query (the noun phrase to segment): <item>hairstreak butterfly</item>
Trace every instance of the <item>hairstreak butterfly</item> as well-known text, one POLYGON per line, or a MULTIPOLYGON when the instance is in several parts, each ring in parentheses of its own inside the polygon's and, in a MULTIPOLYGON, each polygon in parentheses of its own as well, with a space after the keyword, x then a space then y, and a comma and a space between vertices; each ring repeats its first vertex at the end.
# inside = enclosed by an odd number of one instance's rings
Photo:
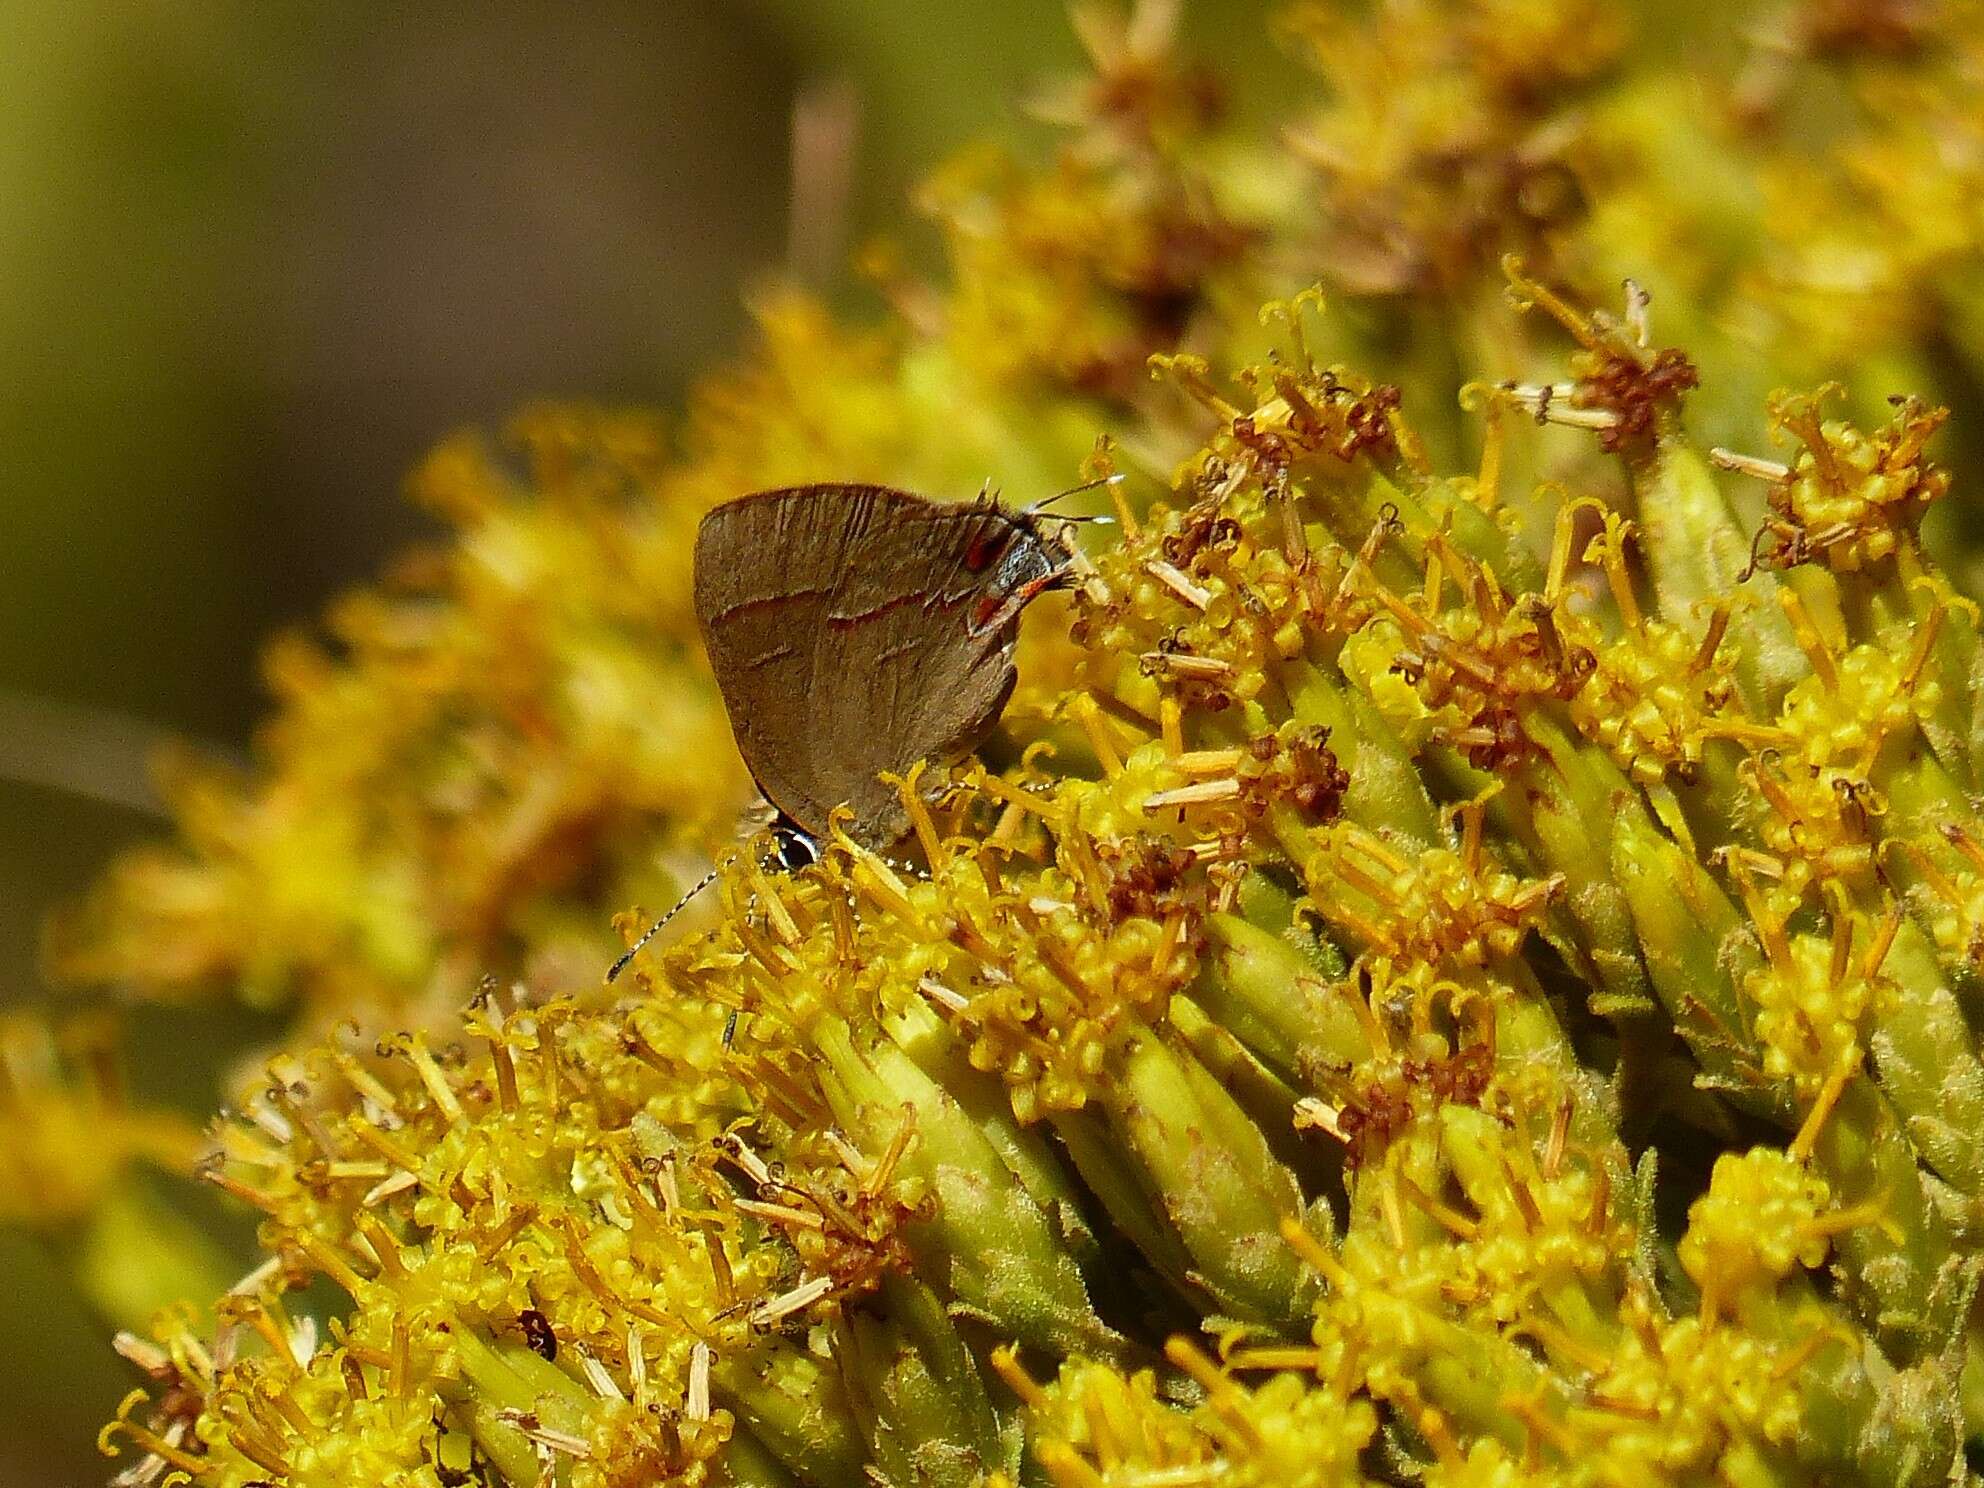
MULTIPOLYGON (((884 850, 908 834, 909 814, 883 773, 900 775, 921 759, 947 764, 972 751, 995 726, 1017 680, 1013 657, 1020 613, 1035 596, 1067 580, 1074 554, 1063 519, 1042 517, 1038 506, 1015 510, 990 497, 951 505, 877 485, 824 483, 757 492, 714 508, 700 525, 694 559, 694 603, 708 654, 744 763, 777 816, 772 832, 786 863, 809 861, 836 808, 848 806, 847 834, 860 845, 884 850)), ((615 967, 610 979, 653 933, 651 929, 615 967)))

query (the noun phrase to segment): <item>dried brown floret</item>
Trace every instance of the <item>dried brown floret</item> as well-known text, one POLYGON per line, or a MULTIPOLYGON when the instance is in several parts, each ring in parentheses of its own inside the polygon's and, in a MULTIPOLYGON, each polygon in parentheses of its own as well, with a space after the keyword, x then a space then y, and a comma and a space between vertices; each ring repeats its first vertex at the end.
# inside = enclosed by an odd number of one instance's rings
POLYGON ((1209 887, 1203 875, 1194 873, 1198 860, 1193 851, 1161 838, 1143 835, 1097 844, 1097 855, 1108 877, 1108 903, 1112 917, 1119 920, 1135 916, 1163 920, 1181 912, 1194 919, 1203 913, 1209 904, 1209 887))
POLYGON ((1313 824, 1333 820, 1339 815, 1350 778, 1329 746, 1330 729, 1290 724, 1273 734, 1262 734, 1251 741, 1239 769, 1243 805, 1250 815, 1258 817, 1279 803, 1292 807, 1303 821, 1313 824))

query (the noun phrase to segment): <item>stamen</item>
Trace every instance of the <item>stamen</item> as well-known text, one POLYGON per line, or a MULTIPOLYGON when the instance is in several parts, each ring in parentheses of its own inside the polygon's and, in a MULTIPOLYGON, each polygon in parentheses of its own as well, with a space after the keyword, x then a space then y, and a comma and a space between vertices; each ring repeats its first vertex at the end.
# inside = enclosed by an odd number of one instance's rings
POLYGON ((277 1142, 286 1146, 294 1140, 294 1131, 289 1122, 270 1108, 262 1097, 258 1096, 246 1103, 242 1109, 245 1116, 267 1135, 277 1142))
POLYGON ((1937 641, 1946 615, 1945 607, 1939 604, 1931 607, 1917 628, 1916 642, 1901 678, 1902 687, 1912 695, 1915 691, 1937 641))
POLYGON ((1225 680, 1235 671, 1231 664, 1219 658, 1202 656, 1180 651, 1154 651, 1141 654, 1141 660, 1148 668, 1168 671, 1180 677, 1203 680, 1225 680))
POLYGON ((735 1163, 756 1185, 763 1186, 771 1181, 772 1176, 769 1166, 750 1147, 741 1136, 733 1132, 724 1139, 722 1145, 724 1151, 735 1163))
POLYGON ((1527 1185, 1505 1155, 1501 1163, 1510 1194, 1528 1230, 1533 1234, 1542 1227, 1543 1217, 1537 1204, 1527 1185))
POLYGON ((605 1400, 624 1402, 626 1397, 601 1361, 580 1344, 573 1349, 580 1361, 582 1370, 596 1394, 605 1400))
POLYGON ((475 1250, 478 1257, 486 1262, 492 1260, 527 1226, 535 1219, 537 1211, 533 1205, 523 1205, 511 1211, 487 1236, 475 1243, 475 1250))
POLYGON ((1793 630, 1794 638, 1828 692, 1837 693, 1840 687, 1840 679, 1835 662, 1830 650, 1821 636, 1809 611, 1795 590, 1787 586, 1780 591, 1780 601, 1793 630))
MULTIPOLYGON (((1850 916, 1842 905, 1836 906, 1832 919, 1828 986, 1836 991, 1843 983, 1849 971, 1854 927, 1850 916)), ((1838 881, 1834 880, 1828 887, 1839 888, 1838 881)), ((1843 888, 1839 897, 1844 898, 1843 888)))
MULTIPOLYGON (((852 870, 856 886, 878 907, 906 919, 911 917, 914 911, 907 886, 880 857, 864 848, 855 847, 849 840, 846 845, 853 850, 852 870)), ((795 972, 799 969, 793 966, 787 972, 795 972)))
POLYGON ((1227 775, 1238 769, 1244 754, 1240 749, 1215 749, 1184 752, 1168 761, 1175 770, 1190 777, 1207 777, 1227 775))
POLYGON ((428 1050, 423 1036, 417 1032, 405 1037, 401 1045, 439 1109, 450 1124, 458 1124, 464 1120, 464 1113, 451 1086, 428 1050))
MULTIPOLYGON (((710 1387, 711 1383, 712 1351, 707 1343, 699 1340, 692 1346, 685 1395, 684 1416, 691 1421, 702 1422, 709 1420, 711 1415, 710 1387)), ((643 1368, 642 1380, 644 1384, 645 1373, 643 1368)))
MULTIPOLYGON (((942 870, 948 859, 941 837, 927 807, 921 783, 927 764, 919 759, 897 783, 899 796, 932 872, 942 870)), ((786 944, 798 944, 797 933, 786 944)))
POLYGON ((1146 572, 1170 589, 1184 602, 1195 609, 1204 612, 1209 606, 1212 596, 1210 591, 1197 584, 1171 563, 1161 559, 1150 559, 1144 565, 1146 572))
POLYGON ((1628 328, 1640 349, 1651 349, 1650 324, 1650 310, 1651 296, 1636 280, 1628 278, 1624 281, 1625 301, 1624 319, 1628 328))
POLYGON ((1575 391, 1574 384, 1562 384, 1537 386, 1503 383, 1498 389, 1508 401, 1530 413, 1537 423, 1595 431, 1607 431, 1618 428, 1622 421, 1617 413, 1605 409, 1576 407, 1569 402, 1575 391))
POLYGON ((1488 400, 1483 408, 1482 451, 1475 483, 1475 502, 1483 510, 1491 513, 1497 510, 1500 498, 1499 491, 1505 436, 1505 424, 1500 401, 1488 400))
POLYGON ((1232 1370, 1313 1370, 1319 1368, 1325 1360, 1322 1350, 1312 1347, 1282 1346, 1258 1346, 1232 1350, 1224 1355, 1224 1362, 1232 1370))
POLYGON ((1480 1227, 1478 1223, 1424 1192, 1419 1186, 1401 1174, 1396 1181, 1406 1198, 1461 1240, 1470 1241, 1478 1237, 1480 1227))
POLYGON ((571 1433, 542 1425, 534 1412, 504 1407, 496 1412, 496 1419, 514 1428, 534 1442, 552 1451, 577 1459, 591 1458, 591 1447, 586 1440, 571 1433))
POLYGON ((1204 358, 1192 355, 1159 353, 1149 359, 1152 378, 1163 379, 1168 373, 1183 390, 1222 420, 1229 423, 1240 416, 1240 410, 1221 396, 1211 381, 1208 364, 1204 358))
POLYGON ((333 1048, 330 1055, 340 1072, 366 1102, 378 1110, 385 1125, 394 1126, 401 1124, 398 1097, 347 1051, 333 1048))
POLYGON ((1333 1287, 1342 1290, 1351 1282, 1350 1274, 1296 1218, 1284 1216, 1279 1225, 1280 1237, 1299 1258, 1333 1287))
POLYGON ((1238 779, 1228 778, 1221 780, 1208 780, 1153 793, 1144 800, 1145 812, 1237 799, 1242 792, 1238 779))
POLYGON ((1381 1175, 1377 1191, 1379 1212, 1384 1221, 1387 1235, 1395 1252, 1403 1256, 1409 1249, 1409 1238, 1406 1230, 1396 1175, 1386 1172, 1381 1175))
POLYGON ((354 1298, 361 1294, 365 1282, 350 1264, 333 1248, 319 1237, 306 1231, 297 1231, 289 1239, 319 1271, 328 1276, 354 1298))
POLYGON ((361 1207, 370 1208, 390 1197, 418 1186, 420 1181, 419 1176, 413 1172, 400 1171, 390 1175, 371 1187, 360 1200, 361 1207))
POLYGON ((926 975, 919 980, 918 989, 951 1013, 963 1013, 969 1010, 970 1000, 939 982, 933 977, 926 975))
POLYGON ((1188 1375, 1206 1391, 1215 1410, 1236 1435, 1253 1448, 1261 1447, 1263 1441, 1258 1427, 1237 1409, 1235 1398, 1238 1393, 1231 1380, 1213 1362, 1182 1336, 1172 1336, 1164 1346, 1165 1358, 1188 1375))
POLYGON ((993 1370, 1023 1404, 1030 1408, 1038 1408, 1049 1400, 1046 1393, 1019 1361, 1015 1349, 1009 1344, 1000 1344, 991 1351, 990 1362, 993 1370))
POLYGON ((1575 1105, 1574 1096, 1567 1091, 1555 1110, 1541 1165, 1541 1175, 1545 1180, 1554 1182, 1560 1173, 1575 1105))
POLYGON ((1731 618, 1731 607, 1726 602, 1717 605, 1712 612, 1702 641, 1687 668, 1689 675, 1698 675, 1709 667, 1726 634, 1731 618))
POLYGON ((401 1255, 399 1244, 377 1217, 369 1213, 360 1213, 354 1217, 354 1225, 387 1276, 395 1280, 404 1280, 410 1273, 401 1255))
POLYGON ((1057 1488, 1108 1488, 1106 1480, 1065 1442, 1057 1440, 1042 1440, 1035 1447, 1036 1457, 1057 1488))
POLYGON ((1106 775, 1113 777, 1121 773, 1123 766, 1122 758, 1103 720, 1101 707, 1093 696, 1082 692, 1075 697, 1073 706, 1077 719, 1088 738, 1097 760, 1106 775))
MULTIPOLYGON (((648 1404, 648 1375, 643 1337, 638 1326, 630 1323, 626 1336, 626 1350, 630 1381, 633 1391, 633 1403, 644 1411, 648 1404)), ((690 1382, 692 1391, 695 1383, 696 1351, 692 1348, 690 1382)), ((705 1352, 705 1388, 707 1384, 707 1345, 699 1343, 695 1346, 705 1352)))
POLYGON ((1657 1423, 1661 1418, 1661 1412, 1658 1406, 1627 1401, 1593 1391, 1586 1396, 1587 1403, 1592 1407, 1608 1414, 1624 1416, 1629 1419, 1657 1423))
POLYGON ((1792 473, 1791 467, 1778 462, 1733 451, 1720 447, 1713 447, 1707 452, 1710 462, 1720 468, 1752 477, 1771 484, 1780 484, 1788 480, 1792 473))
POLYGON ((1810 1159, 1826 1121, 1856 1072, 1855 1065, 1842 1065, 1833 1070, 1820 1090, 1814 1104, 1787 1150, 1796 1161, 1803 1163, 1810 1159))
POLYGON ((762 1327, 769 1326, 794 1313, 802 1310, 829 1293, 834 1285, 831 1276, 821 1275, 808 1280, 780 1296, 761 1303, 748 1314, 748 1320, 753 1326, 762 1327))

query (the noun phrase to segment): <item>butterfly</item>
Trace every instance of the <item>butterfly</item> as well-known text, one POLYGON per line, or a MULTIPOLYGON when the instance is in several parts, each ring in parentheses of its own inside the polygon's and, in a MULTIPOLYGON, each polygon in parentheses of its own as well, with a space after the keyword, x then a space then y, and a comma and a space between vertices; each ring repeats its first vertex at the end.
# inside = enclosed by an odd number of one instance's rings
MULTIPOLYGON (((710 662, 744 763, 775 814, 772 835, 782 865, 811 862, 837 808, 848 807, 845 831, 859 845, 885 851, 909 834, 909 811, 884 774, 901 776, 920 760, 947 765, 973 751, 997 724, 1017 680, 1014 658, 1020 614, 1036 596, 1070 581, 1076 556, 1069 519, 1041 514, 1047 502, 1016 510, 985 494, 970 503, 945 503, 880 485, 821 483, 756 492, 714 508, 701 521, 694 556, 694 605, 710 662)), ((608 974, 609 981, 674 913, 673 909, 637 941, 608 974)))

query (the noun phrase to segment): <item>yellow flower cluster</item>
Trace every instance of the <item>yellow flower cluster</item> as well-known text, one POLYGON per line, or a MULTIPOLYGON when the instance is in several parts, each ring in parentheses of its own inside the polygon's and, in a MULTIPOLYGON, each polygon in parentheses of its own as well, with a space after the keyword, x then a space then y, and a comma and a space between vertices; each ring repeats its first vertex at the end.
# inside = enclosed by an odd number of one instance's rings
POLYGON ((123 1092, 115 1030, 104 1018, 80 1017, 59 1028, 36 1016, 16 1013, 0 1019, 0 1216, 8 1222, 71 1222, 89 1214, 115 1185, 126 1163, 137 1158, 171 1170, 189 1168, 202 1146, 198 1129, 166 1108, 130 1105, 123 1092))
POLYGON ((1793 3, 1724 48, 1719 84, 1618 6, 1412 1, 1296 6, 1281 28, 1323 76, 1271 139, 1236 135, 1159 2, 1078 19, 1094 68, 1050 98, 1066 144, 1046 168, 979 154, 931 186, 953 273, 933 286, 874 256, 893 316, 857 333, 800 301, 770 301, 756 358, 705 388, 676 440, 633 418, 540 412, 518 426, 523 469, 468 444, 442 451, 421 482, 460 534, 332 618, 344 655, 279 648, 282 706, 250 779, 187 786, 183 843, 128 860, 58 940, 69 970, 168 997, 215 985, 301 1016, 216 1129, 203 1176, 261 1212, 266 1260, 205 1316, 181 1309, 120 1346, 149 1379, 106 1435, 139 1449, 128 1480, 294 1488, 630 1485, 1351 1485, 1926 1484, 1962 1480, 1984 1421, 1976 1216, 1984 1199, 1984 819, 1984 638, 1933 531, 1966 449, 1930 450, 1943 410, 1766 392, 1787 371, 1892 378, 1956 399, 1984 365, 1972 282, 1984 225, 1959 210, 1907 234, 1864 232, 1865 274, 1827 280, 1820 236, 1760 204, 1795 164, 1904 213, 1967 178, 1983 83, 1962 9, 1793 3), (837 832, 803 871, 723 843, 745 789, 693 636, 686 558, 700 514, 747 489, 832 477, 967 494, 990 471, 1027 496, 1115 473, 1068 592, 1029 611, 1017 696, 984 759, 895 781, 914 832, 889 855, 837 832), (602 986, 612 914, 685 881, 700 847, 721 854, 714 909, 602 986), (1890 317, 1792 347, 1757 338, 1824 303, 1850 315, 1873 285, 1890 317), (1864 162, 1916 161, 1927 137, 1957 156, 1919 189, 1864 162), (1821 153, 1800 110, 1820 78, 1834 93, 1821 153), (1799 443, 1788 465, 1743 452, 1775 432, 1799 443))

